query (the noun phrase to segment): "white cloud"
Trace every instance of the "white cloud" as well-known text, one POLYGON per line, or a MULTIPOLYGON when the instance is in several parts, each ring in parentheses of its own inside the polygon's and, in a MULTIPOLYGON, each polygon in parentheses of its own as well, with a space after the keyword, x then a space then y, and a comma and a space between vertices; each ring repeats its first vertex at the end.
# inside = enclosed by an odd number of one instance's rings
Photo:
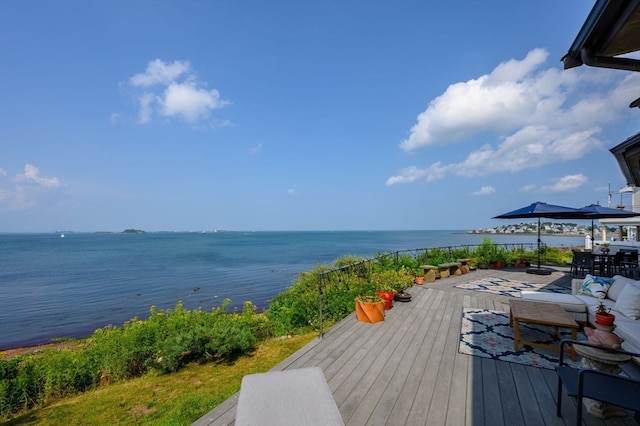
POLYGON ((495 188, 491 186, 483 186, 478 190, 474 192, 471 192, 470 195, 486 195, 491 194, 495 192, 495 188))
POLYGON ((519 191, 522 192, 534 192, 537 187, 537 185, 533 184, 529 184, 522 186, 519 191))
MULTIPOLYGON (((45 196, 54 192, 62 185, 60 181, 57 177, 51 177, 41 176, 38 168, 30 164, 26 164, 24 168, 24 173, 20 173, 8 179, 0 180, 0 210, 8 210, 17 211, 29 209, 37 204, 45 196)), ((8 174, 4 169, 0 169, 0 177, 6 177, 8 174)))
POLYGON ((551 185, 541 187, 541 192, 569 192, 574 190, 586 184, 588 180, 586 176, 582 174, 575 174, 573 175, 568 175, 561 178, 556 182, 551 185))
POLYGON ((153 111, 152 105, 156 98, 152 93, 144 93, 138 98, 140 107, 139 111, 138 122, 142 124, 149 122, 151 119, 153 111))
POLYGON ((560 178, 551 184, 538 187, 536 184, 528 184, 521 187, 519 192, 552 193, 571 192, 583 186, 588 182, 588 178, 583 174, 579 174, 567 175, 560 178))
POLYGON ((24 168, 24 173, 16 175, 17 176, 13 179, 17 182, 35 183, 36 185, 44 187, 56 188, 60 186, 60 182, 58 178, 54 177, 52 178, 44 177, 40 176, 38 168, 30 164, 26 164, 24 168))
POLYGON ((251 148, 251 154, 255 155, 261 152, 263 148, 263 144, 259 144, 251 148))
MULTIPOLYGON (((204 88, 207 84, 198 80, 188 61, 175 61, 171 63, 166 63, 158 59, 149 62, 146 71, 135 75, 129 79, 129 83, 136 91, 135 97, 138 108, 138 123, 143 124, 150 122, 156 114, 168 118, 179 117, 192 124, 209 119, 212 110, 223 108, 228 105, 228 101, 221 99, 220 94, 216 89, 209 90, 204 88)), ((229 125, 228 121, 216 122, 210 127, 215 128, 229 125)))
POLYGON ((486 130, 505 131, 521 124, 535 113, 536 107, 542 96, 534 87, 535 80, 526 77, 545 61, 548 53, 541 49, 535 49, 529 53, 523 61, 512 60, 499 65, 491 74, 482 76, 477 79, 451 85, 443 94, 432 101, 427 109, 418 116, 418 123, 412 128, 410 136, 400 146, 408 152, 424 146, 443 144, 462 139, 476 132, 486 130))
POLYGON ((405 152, 455 142, 472 142, 474 137, 495 134, 500 135, 497 143, 488 143, 468 153, 465 159, 452 163, 435 162, 425 167, 413 165, 402 169, 399 175, 388 178, 386 184, 409 183, 424 179, 429 182, 453 175, 468 177, 484 176, 497 173, 513 173, 554 163, 578 159, 603 145, 598 137, 604 124, 614 121, 628 105, 630 94, 640 86, 640 75, 632 73, 621 80, 614 80, 613 74, 595 70, 579 70, 539 69, 549 55, 544 49, 534 49, 522 60, 511 60, 497 66, 490 74, 465 82, 453 84, 440 96, 433 100, 425 111, 421 113, 408 138, 399 145, 405 152), (585 96, 580 89, 584 84, 590 88, 585 96), (577 96, 582 96, 577 101, 569 102, 577 96))
POLYGON ((191 64, 187 61, 175 61, 170 64, 165 63, 159 59, 154 60, 149 62, 145 73, 136 74, 136 75, 130 78, 130 83, 134 86, 148 87, 154 85, 167 85, 174 81, 179 77, 184 74, 190 73, 191 64))
POLYGON ((288 193, 289 196, 297 196, 299 195, 299 191, 295 189, 288 189, 287 193, 288 193))
POLYGON ((161 107, 161 113, 165 116, 181 116, 191 123, 195 122, 199 119, 208 117, 210 111, 214 109, 221 108, 226 105, 226 101, 221 100, 218 91, 214 89, 209 91, 197 88, 195 83, 190 82, 184 83, 171 83, 165 90, 164 97, 159 100, 161 107))
POLYGON ((420 169, 414 166, 410 166, 401 170, 401 175, 397 176, 390 177, 386 182, 387 186, 400 183, 411 183, 423 178, 427 176, 428 171, 420 169))

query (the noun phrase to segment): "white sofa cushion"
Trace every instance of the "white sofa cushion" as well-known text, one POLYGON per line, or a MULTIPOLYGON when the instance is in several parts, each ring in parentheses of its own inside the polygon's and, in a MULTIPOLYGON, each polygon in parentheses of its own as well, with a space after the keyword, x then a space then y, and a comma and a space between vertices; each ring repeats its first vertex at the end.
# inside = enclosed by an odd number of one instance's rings
POLYGON ((637 283, 636 281, 626 277, 619 275, 615 275, 613 278, 614 280, 607 292, 607 298, 617 301, 621 292, 627 284, 631 283, 632 284, 637 283))
POLYGON ((606 308, 613 309, 615 305, 615 301, 608 299, 599 299, 592 296, 585 295, 581 294, 577 294, 576 297, 582 301, 586 306, 588 312, 594 314, 598 306, 601 302, 606 308))
POLYGON ((577 312, 586 312, 586 307, 583 301, 577 297, 572 295, 566 294, 531 291, 521 291, 521 298, 524 300, 531 300, 535 301, 560 304, 566 311, 577 312))
POLYGON ((617 301, 616 302, 613 309, 630 318, 637 321, 640 317, 640 288, 632 284, 627 284, 622 290, 617 301))
POLYGON ((243 377, 237 405, 235 425, 240 426, 265 425, 344 425, 342 418, 323 373, 319 367, 306 368, 277 371, 248 375, 243 377))
MULTIPOLYGON (((640 320, 618 320, 617 317, 615 323, 616 327, 614 333, 626 340, 622 344, 623 349, 633 352, 640 353, 640 320)), ((640 358, 636 358, 639 363, 640 363, 640 358)))

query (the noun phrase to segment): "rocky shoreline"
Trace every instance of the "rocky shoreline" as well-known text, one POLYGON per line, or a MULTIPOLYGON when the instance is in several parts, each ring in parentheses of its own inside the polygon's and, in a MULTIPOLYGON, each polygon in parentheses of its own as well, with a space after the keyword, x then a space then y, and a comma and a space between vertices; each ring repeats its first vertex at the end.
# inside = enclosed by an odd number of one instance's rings
POLYGON ((48 349, 56 349, 60 350, 67 349, 74 349, 82 346, 77 342, 66 341, 30 346, 26 346, 2 350, 0 350, 0 359, 8 360, 16 356, 21 355, 26 353, 30 353, 37 352, 48 349))

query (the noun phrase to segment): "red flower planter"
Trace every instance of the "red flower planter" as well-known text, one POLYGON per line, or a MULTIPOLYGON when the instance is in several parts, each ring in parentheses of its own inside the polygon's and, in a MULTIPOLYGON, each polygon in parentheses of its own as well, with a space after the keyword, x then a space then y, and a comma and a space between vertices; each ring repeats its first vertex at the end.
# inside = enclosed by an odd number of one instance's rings
POLYGON ((596 323, 597 323, 604 326, 612 326, 616 317, 612 314, 600 314, 596 313, 595 315, 596 319, 596 323))
POLYGON ((377 294, 383 299, 385 310, 389 310, 392 308, 393 304, 394 296, 394 292, 392 291, 378 291, 377 294))

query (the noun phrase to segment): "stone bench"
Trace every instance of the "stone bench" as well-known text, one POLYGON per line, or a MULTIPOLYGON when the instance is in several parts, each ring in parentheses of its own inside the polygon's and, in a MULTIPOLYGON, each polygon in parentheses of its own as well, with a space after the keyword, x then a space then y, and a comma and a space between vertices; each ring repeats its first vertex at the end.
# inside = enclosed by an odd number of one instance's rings
POLYGON ((469 272, 470 271, 469 262, 473 259, 467 258, 463 258, 461 259, 457 259, 457 262, 460 263, 460 270, 462 274, 465 274, 469 272))
POLYGON ((437 266, 431 265, 422 265, 420 266, 424 271, 424 280, 427 282, 433 282, 436 280, 439 269, 437 266))
POLYGON ((447 263, 439 264, 440 274, 441 278, 447 278, 451 275, 461 275, 462 273, 460 269, 460 263, 456 262, 451 262, 447 263))
POLYGON ((240 426, 261 425, 298 426, 303 425, 316 426, 344 426, 343 420, 321 369, 317 367, 305 368, 248 375, 243 378, 237 406, 235 425, 240 426))

